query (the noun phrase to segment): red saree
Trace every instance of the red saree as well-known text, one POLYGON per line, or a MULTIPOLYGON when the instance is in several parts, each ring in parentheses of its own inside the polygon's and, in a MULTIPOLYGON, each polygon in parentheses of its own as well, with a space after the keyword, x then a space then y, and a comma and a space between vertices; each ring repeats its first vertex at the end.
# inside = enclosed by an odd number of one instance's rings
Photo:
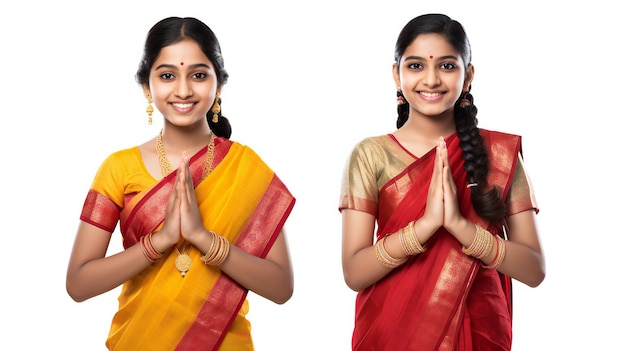
MULTIPOLYGON (((113 320, 107 346, 110 350, 184 350, 253 349, 248 322, 245 318, 247 290, 220 272, 218 268, 204 265, 199 259, 204 254, 193 248, 189 254, 193 261, 192 267, 183 279, 174 267, 176 252, 171 252, 123 285, 119 300, 119 309, 113 320)), ((204 225, 229 239, 231 243, 256 256, 265 257, 278 236, 296 201, 281 181, 251 149, 223 138, 216 138, 213 171, 206 179, 201 180, 206 147, 190 159, 190 168, 204 225)), ((119 218, 124 248, 135 245, 142 236, 157 230, 164 220, 165 208, 175 180, 175 171, 150 187, 135 192, 131 179, 138 176, 131 171, 121 175, 108 175, 121 167, 119 153, 113 157, 117 162, 114 166, 102 168, 96 180, 104 174, 110 185, 95 181, 84 207, 81 219, 112 232, 119 218), (123 197, 123 205, 116 205, 123 197), (122 189, 113 194, 111 189, 122 189)))
MULTIPOLYGON (((501 275, 496 271, 482 268, 479 261, 462 253, 460 243, 441 228, 428 242, 428 251, 411 258, 404 264, 376 283, 358 293, 356 301, 355 324, 353 335, 353 350, 363 351, 432 350, 480 351, 511 350, 511 278, 501 275)), ((361 209, 373 213, 377 219, 377 240, 400 229, 423 215, 435 157, 434 149, 427 154, 411 163, 406 169, 395 176, 379 190, 377 208, 366 209, 372 205, 358 199, 342 199, 342 207, 359 209, 359 202, 366 205, 361 209)), ((521 137, 483 130, 482 135, 490 157, 489 183, 502 188, 505 199, 511 186, 521 147, 521 137)), ((458 188, 458 199, 461 212, 468 219, 497 235, 504 235, 502 225, 486 222, 474 212, 467 183, 457 134, 453 134, 446 139, 452 173, 458 188)))

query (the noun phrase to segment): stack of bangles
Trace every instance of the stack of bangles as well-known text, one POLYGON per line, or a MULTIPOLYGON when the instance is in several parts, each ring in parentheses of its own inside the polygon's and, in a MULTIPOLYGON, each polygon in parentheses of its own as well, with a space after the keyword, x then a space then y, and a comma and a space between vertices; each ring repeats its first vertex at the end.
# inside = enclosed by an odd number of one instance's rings
POLYGON ((230 244, 228 240, 224 236, 218 235, 214 232, 210 231, 213 237, 212 243, 209 249, 205 255, 201 257, 202 262, 208 265, 219 266, 225 261, 228 256, 230 249, 230 244))
POLYGON ((476 228, 476 233, 471 245, 467 248, 463 247, 462 251, 467 255, 474 257, 481 260, 490 254, 495 245, 496 251, 495 255, 492 261, 486 265, 481 265, 485 268, 492 269, 497 269, 502 263, 505 257, 506 251, 505 241, 499 236, 495 236, 486 230, 475 224, 476 228))
POLYGON ((145 235, 140 238, 140 242, 143 254, 151 263, 153 263, 163 256, 163 253, 159 252, 154 246, 152 242, 152 233, 148 233, 150 234, 145 235))
POLYGON ((384 243, 387 237, 387 235, 375 243, 375 251, 377 259, 383 266, 393 269, 401 265, 407 261, 409 256, 424 252, 425 248, 421 244, 418 239, 415 230, 414 223, 416 222, 413 221, 399 231, 397 232, 403 251, 405 258, 396 258, 390 255, 386 249, 384 243))

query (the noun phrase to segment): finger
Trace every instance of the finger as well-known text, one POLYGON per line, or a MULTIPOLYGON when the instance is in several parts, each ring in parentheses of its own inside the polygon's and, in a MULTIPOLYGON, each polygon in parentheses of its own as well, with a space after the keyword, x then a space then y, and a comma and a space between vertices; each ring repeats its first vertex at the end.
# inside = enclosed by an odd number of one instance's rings
POLYGON ((452 173, 449 162, 449 157, 446 142, 441 138, 442 147, 441 145, 442 150, 443 172, 443 181, 444 193, 451 196, 456 195, 456 185, 452 173))
POLYGON ((175 178, 174 185, 172 188, 166 208, 167 213, 172 212, 173 209, 178 207, 177 201, 178 203, 180 200, 179 195, 178 184, 180 176, 180 172, 177 172, 175 178))
POLYGON ((189 184, 190 180, 187 154, 183 152, 179 165, 179 172, 182 174, 179 186, 180 186, 181 202, 182 206, 188 206, 189 198, 189 184))
POLYGON ((440 178, 441 170, 442 166, 441 153, 440 143, 438 142, 436 146, 435 158, 433 172, 431 179, 431 184, 436 184, 437 182, 437 178, 440 178))
POLYGON ((196 204, 195 191, 189 163, 189 159, 185 154, 183 168, 184 168, 186 177, 184 181, 185 197, 186 204, 189 206, 192 206, 196 204))

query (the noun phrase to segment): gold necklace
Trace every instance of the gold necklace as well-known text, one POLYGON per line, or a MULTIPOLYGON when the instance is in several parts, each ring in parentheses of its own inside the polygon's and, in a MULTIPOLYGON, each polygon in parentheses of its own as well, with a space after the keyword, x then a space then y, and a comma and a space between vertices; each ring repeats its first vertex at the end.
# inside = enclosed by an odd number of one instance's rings
MULTIPOLYGON (((161 172, 164 177, 171 173, 172 169, 166 154, 165 151, 162 139, 162 129, 158 135, 156 141, 156 150, 161 170, 161 172)), ((207 146, 207 153, 203 167, 202 179, 206 178, 212 171, 212 167, 214 156, 214 135, 215 134, 211 133, 209 142, 207 146)))

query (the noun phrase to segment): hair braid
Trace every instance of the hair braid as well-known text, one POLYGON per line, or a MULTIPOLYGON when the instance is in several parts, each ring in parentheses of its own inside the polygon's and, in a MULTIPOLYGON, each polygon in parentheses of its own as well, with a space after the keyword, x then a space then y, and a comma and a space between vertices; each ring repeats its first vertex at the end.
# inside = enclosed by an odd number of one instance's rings
MULTIPOLYGON (((398 116, 396 124, 396 127, 399 128, 403 126, 406 122, 408 120, 409 112, 409 104, 405 102, 406 103, 398 104, 397 109, 398 116)), ((400 98, 405 99, 402 93, 399 89, 397 92, 397 97, 400 98)))
POLYGON ((477 112, 477 108, 473 102, 473 96, 468 92, 461 97, 470 101, 469 106, 463 107, 459 106, 460 99, 456 102, 454 113, 456 128, 464 161, 464 168, 467 174, 467 180, 470 184, 474 183, 478 185, 471 188, 471 199, 476 213, 485 218, 491 220, 500 220, 504 218, 506 209, 504 204, 501 199, 501 191, 498 187, 494 186, 488 189, 489 185, 487 181, 487 177, 489 169, 489 162, 487 153, 478 127, 477 112))

